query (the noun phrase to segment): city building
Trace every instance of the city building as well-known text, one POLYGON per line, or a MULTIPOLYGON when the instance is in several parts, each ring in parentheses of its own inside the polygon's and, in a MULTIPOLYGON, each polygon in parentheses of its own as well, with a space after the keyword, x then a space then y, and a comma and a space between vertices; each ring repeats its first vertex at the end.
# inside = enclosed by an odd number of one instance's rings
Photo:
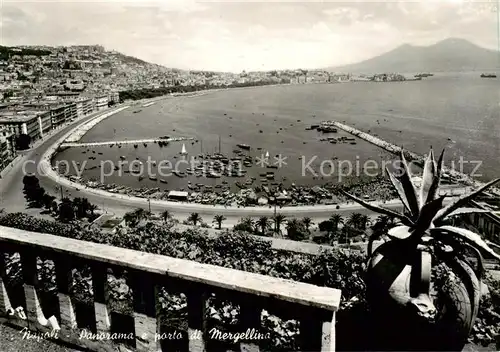
POLYGON ((8 112, 2 112, 0 115, 0 128, 3 126, 8 132, 16 136, 23 134, 29 135, 32 141, 39 139, 41 136, 41 128, 39 124, 38 114, 31 112, 20 112, 10 111, 8 112))
POLYGON ((51 115, 51 119, 53 128, 56 128, 62 125, 66 120, 66 105, 64 104, 53 104, 50 109, 51 115))
POLYGON ((15 157, 15 153, 13 137, 14 137, 13 133, 8 130, 5 126, 0 126, 0 171, 4 169, 15 157))
POLYGON ((93 109, 92 99, 88 98, 79 98, 79 99, 75 101, 76 106, 77 116, 80 117, 85 116, 93 112, 94 108, 93 109))
POLYGON ((108 103, 109 99, 108 95, 103 95, 95 97, 95 106, 97 111, 100 111, 105 109, 108 107, 108 103))

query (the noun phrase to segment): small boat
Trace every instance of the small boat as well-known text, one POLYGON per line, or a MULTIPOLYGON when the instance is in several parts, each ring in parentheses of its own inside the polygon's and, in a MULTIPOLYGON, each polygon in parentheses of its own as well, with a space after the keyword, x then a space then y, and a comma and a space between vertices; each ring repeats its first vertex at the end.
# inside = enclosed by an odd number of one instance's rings
POLYGON ((177 171, 173 171, 173 174, 177 176, 178 177, 182 178, 186 177, 186 174, 182 172, 177 171))
POLYGON ((481 74, 481 76, 479 77, 484 78, 496 78, 498 77, 494 74, 481 74))
POLYGON ((183 155, 184 155, 188 154, 186 150, 185 144, 183 144, 182 147, 180 154, 183 155))
POLYGON ((149 179, 155 181, 157 181, 157 177, 153 176, 150 176, 149 179))
POLYGON ((276 165, 268 165, 267 168, 274 169, 278 169, 278 166, 276 165))
POLYGON ((168 184, 168 181, 164 179, 160 179, 160 183, 167 184, 168 184))
POLYGON ((147 147, 147 143, 143 143, 144 147, 147 147))
POLYGON ((140 181, 141 181, 145 178, 143 176, 139 176, 138 179, 140 181))
POLYGON ((136 144, 134 144, 134 148, 138 148, 138 145, 136 144))
POLYGON ((120 156, 121 161, 122 160, 126 160, 126 157, 124 156, 120 156))
POLYGON ((251 148, 251 146, 246 144, 237 144, 238 147, 245 150, 250 150, 251 148))
POLYGON ((99 152, 98 155, 103 155, 103 153, 101 152, 99 152))

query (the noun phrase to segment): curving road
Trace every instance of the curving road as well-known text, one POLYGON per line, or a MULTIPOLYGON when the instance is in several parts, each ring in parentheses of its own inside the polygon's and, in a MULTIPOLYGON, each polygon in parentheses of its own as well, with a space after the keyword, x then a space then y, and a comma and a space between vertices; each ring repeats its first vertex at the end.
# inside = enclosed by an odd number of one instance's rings
MULTIPOLYGON (((51 170, 48 164, 43 158, 44 154, 50 154, 50 149, 76 127, 100 115, 95 115, 86 117, 59 130, 26 153, 22 157, 8 172, 0 181, 0 207, 10 212, 21 211, 26 211, 26 204, 22 192, 22 179, 25 173, 35 173, 40 181, 40 185, 49 193, 60 199, 62 195, 72 197, 86 197, 92 203, 96 204, 105 211, 120 216, 134 208, 141 207, 147 209, 150 205, 152 212, 160 212, 167 209, 180 219, 186 219, 192 211, 199 213, 206 222, 210 223, 214 215, 222 214, 228 219, 224 222, 226 226, 235 224, 242 217, 247 216, 254 217, 274 215, 274 207, 247 207, 243 208, 206 205, 152 200, 149 204, 147 199, 132 197, 109 193, 99 190, 85 188, 55 175, 51 170)), ((300 217, 307 216, 316 221, 321 221, 330 217, 332 213, 339 213, 343 216, 349 216, 353 211, 369 215, 375 215, 370 211, 365 209, 356 204, 342 204, 339 209, 331 205, 326 205, 291 207, 279 207, 276 211, 289 217, 300 217)), ((385 203, 385 207, 400 210, 402 206, 399 201, 385 203)))

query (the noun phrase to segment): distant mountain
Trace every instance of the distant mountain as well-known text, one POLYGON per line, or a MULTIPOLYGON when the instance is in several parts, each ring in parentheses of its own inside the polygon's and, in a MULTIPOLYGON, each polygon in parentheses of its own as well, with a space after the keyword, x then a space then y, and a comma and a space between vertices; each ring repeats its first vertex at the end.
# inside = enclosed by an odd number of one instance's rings
POLYGON ((498 71, 500 68, 500 53, 495 51, 480 47, 464 39, 450 38, 429 46, 416 46, 405 44, 391 51, 376 57, 354 64, 336 67, 327 68, 326 70, 335 72, 368 73, 382 73, 397 72, 401 73, 428 72, 434 72, 487 71, 498 71))

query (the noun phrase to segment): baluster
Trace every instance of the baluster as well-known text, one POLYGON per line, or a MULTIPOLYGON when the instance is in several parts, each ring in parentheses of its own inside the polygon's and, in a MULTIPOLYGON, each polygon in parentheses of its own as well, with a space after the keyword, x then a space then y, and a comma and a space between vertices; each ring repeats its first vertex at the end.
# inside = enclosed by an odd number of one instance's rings
POLYGON ((57 289, 58 289, 58 296, 60 311, 61 327, 71 330, 77 328, 77 324, 74 304, 70 295, 70 288, 73 282, 72 273, 72 266, 70 257, 62 255, 55 255, 53 259, 55 265, 57 289))
MULTIPOLYGON (((242 303, 240 306, 240 310, 239 323, 241 329, 240 332, 245 333, 246 331, 254 329, 258 333, 260 332, 261 324, 261 319, 262 309, 254 306, 247 299, 246 303, 242 303)), ((241 352, 260 352, 259 343, 258 345, 259 340, 249 340, 240 342, 240 348, 241 352)))
POLYGON ((136 351, 161 351, 160 341, 156 338, 159 331, 159 326, 156 315, 156 307, 158 296, 158 281, 155 276, 144 272, 140 272, 130 271, 129 278, 133 292, 134 312, 134 319, 136 342, 136 351))
POLYGON ((189 349, 190 352, 206 352, 206 302, 208 295, 202 289, 198 290, 192 289, 186 292, 188 313, 188 327, 189 349))
POLYGON ((96 327, 97 333, 109 333, 111 325, 110 313, 107 307, 108 290, 107 281, 107 267, 100 263, 95 262, 91 264, 92 274, 92 279, 94 295, 94 306, 96 323, 96 327))
POLYGON ((47 322, 42 311, 39 299, 36 291, 36 287, 38 282, 37 271, 37 257, 36 252, 30 249, 24 248, 20 250, 22 267, 24 291, 26 304, 26 314, 29 330, 40 330, 40 323, 47 322))
POLYGON ((4 317, 7 316, 13 312, 4 281, 7 277, 6 273, 6 269, 5 254, 2 252, 0 252, 0 316, 4 317))
POLYGON ((322 351, 335 352, 335 312, 312 309, 309 309, 309 314, 307 314, 307 310, 305 306, 301 310, 303 314, 300 320, 300 339, 302 350, 307 351, 322 351))

